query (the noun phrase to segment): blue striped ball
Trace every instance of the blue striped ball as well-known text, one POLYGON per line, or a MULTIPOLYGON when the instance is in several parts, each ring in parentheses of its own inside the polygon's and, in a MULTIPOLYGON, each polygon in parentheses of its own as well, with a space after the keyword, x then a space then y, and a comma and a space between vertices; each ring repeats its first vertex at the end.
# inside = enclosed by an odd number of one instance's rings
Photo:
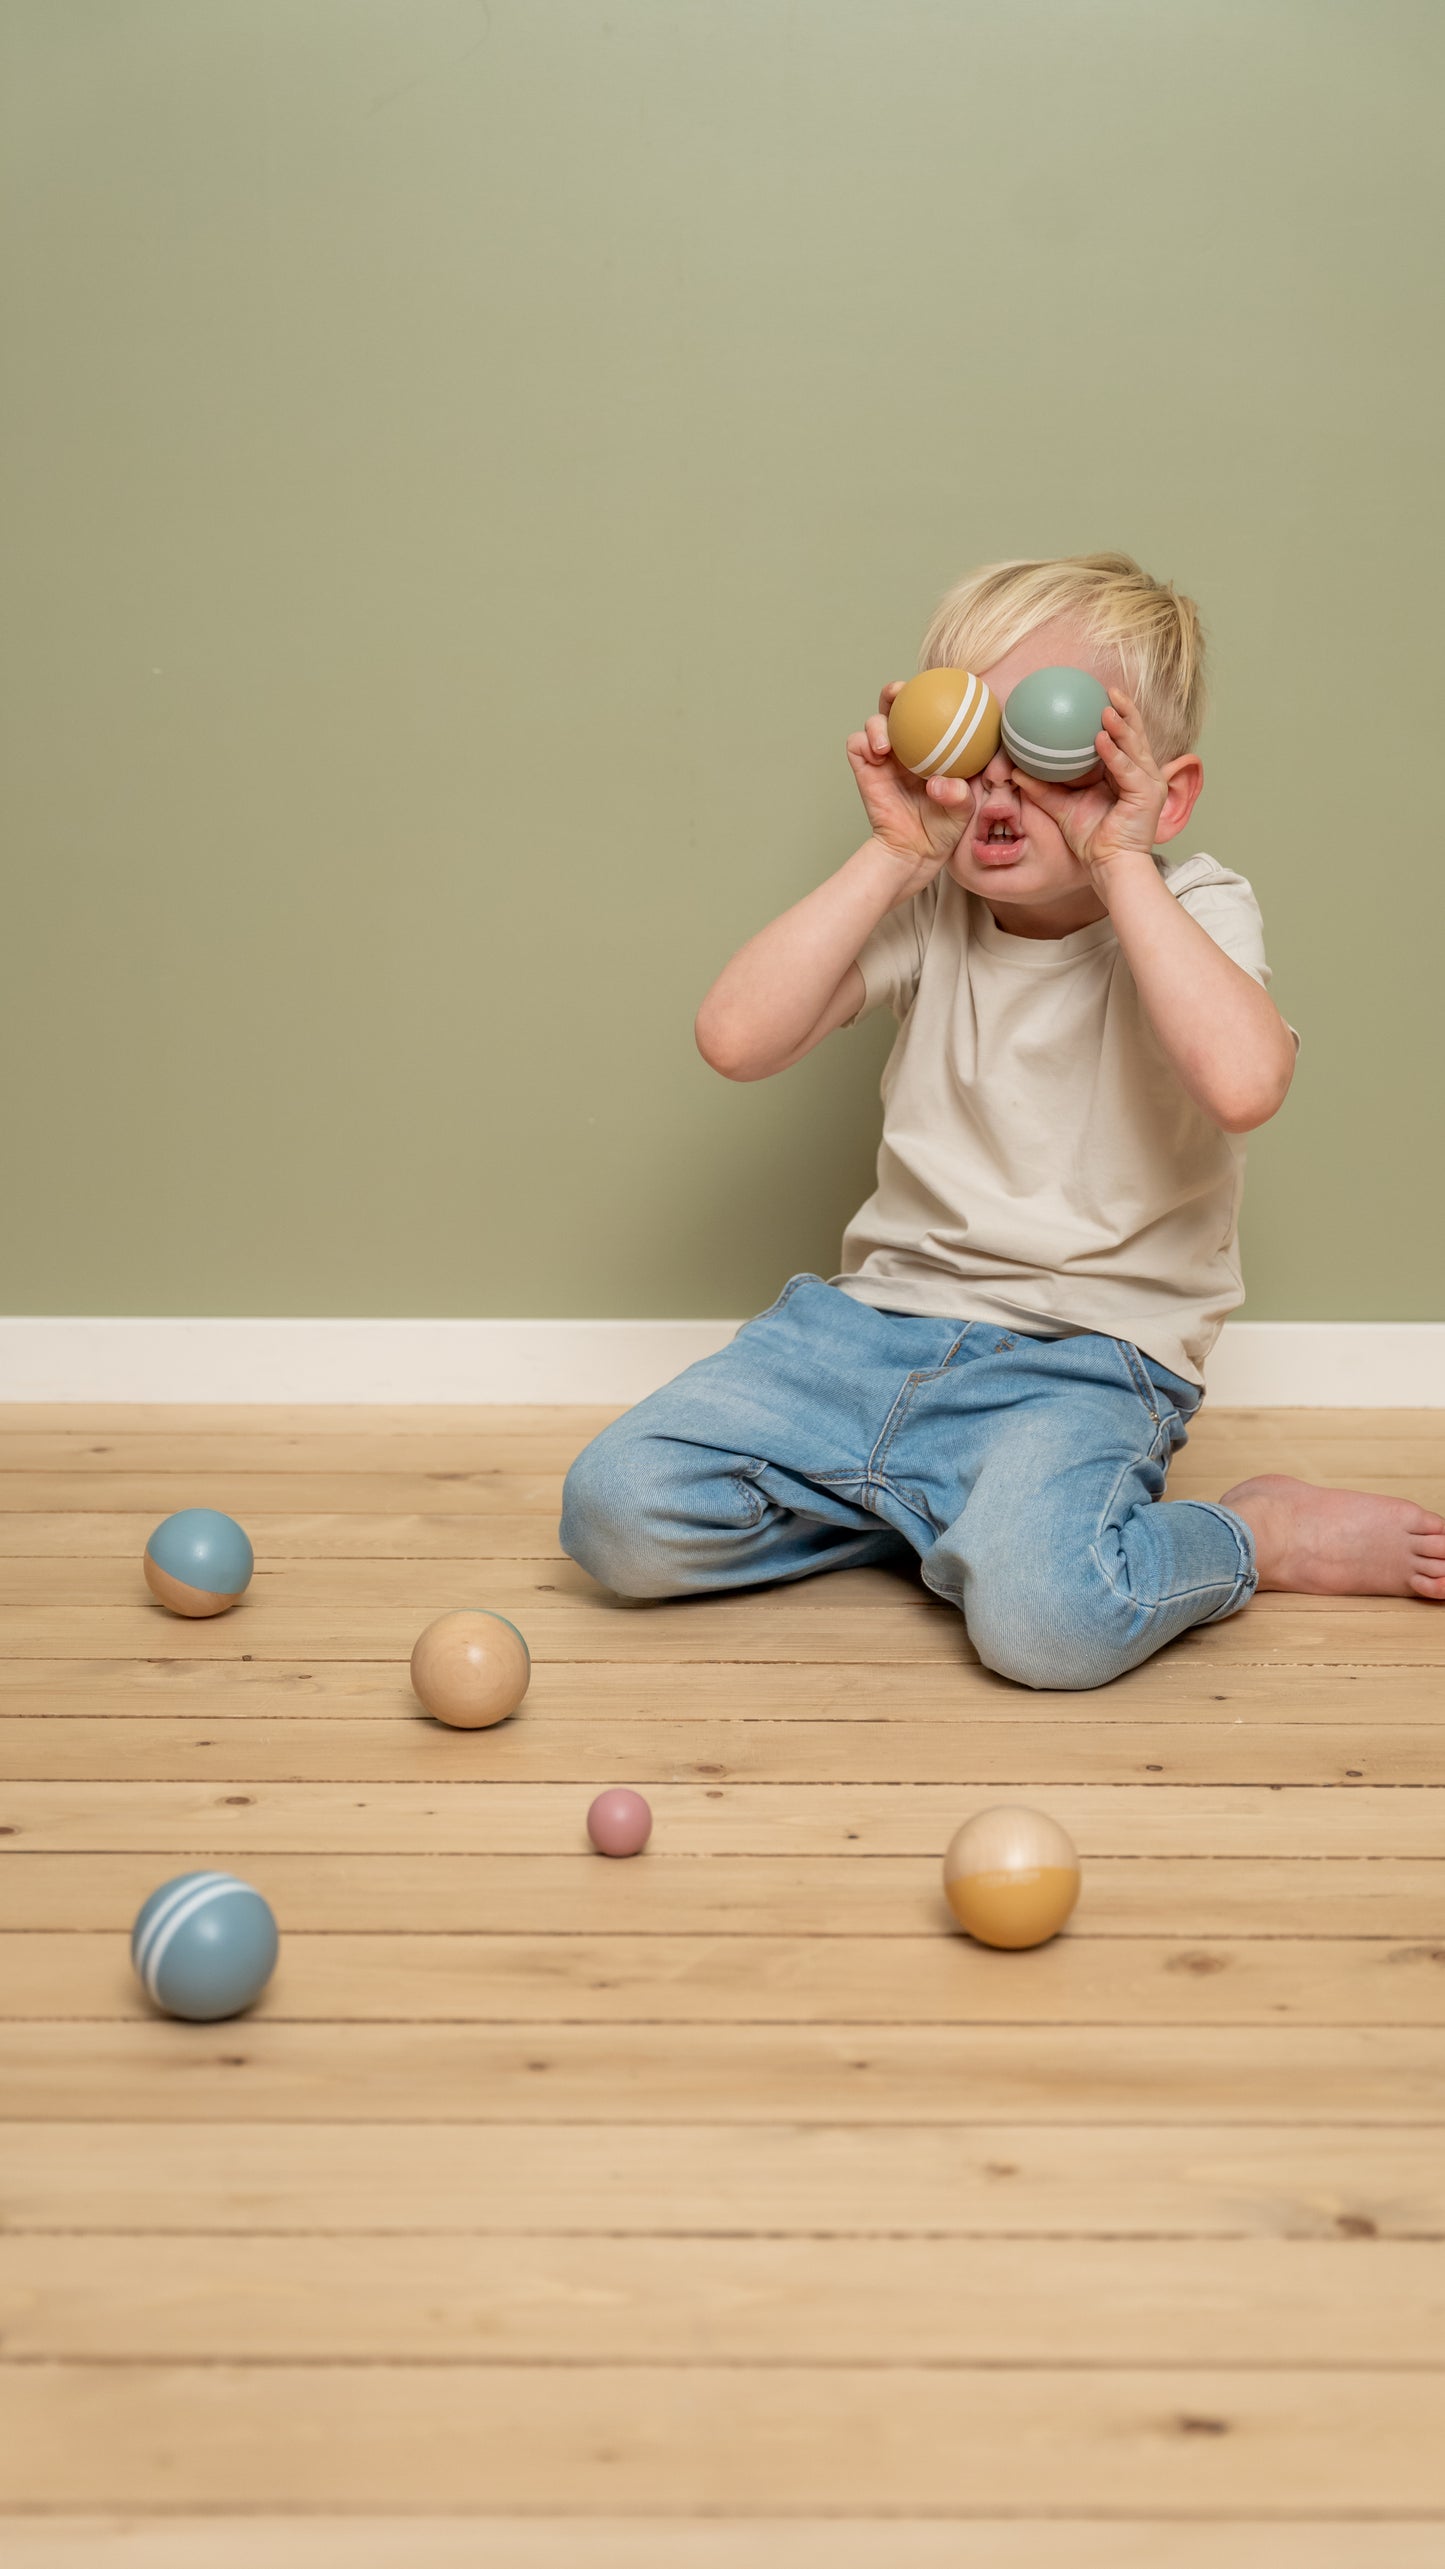
POLYGON ((267 1985, 277 1961, 279 1938, 271 1907, 255 1889, 222 1872, 191 1872, 168 1881, 150 1895, 137 1916, 131 1939, 131 1961, 146 1993, 160 2010, 189 2021, 206 2022, 232 2016, 251 2006, 267 1985))
POLYGON ((1109 698, 1107 689, 1090 673, 1064 666, 1041 669, 1020 680, 1005 701, 1001 729, 1002 745, 1016 766, 1038 781, 1074 785, 1100 767, 1095 742, 1109 698))

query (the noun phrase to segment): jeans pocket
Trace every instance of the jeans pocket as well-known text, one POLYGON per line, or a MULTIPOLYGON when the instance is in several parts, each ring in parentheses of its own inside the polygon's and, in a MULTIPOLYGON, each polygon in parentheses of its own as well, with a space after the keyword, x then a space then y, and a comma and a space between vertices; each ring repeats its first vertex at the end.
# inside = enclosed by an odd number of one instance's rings
POLYGON ((1145 1358, 1134 1343, 1117 1338, 1113 1340, 1131 1384, 1146 1409, 1153 1428, 1152 1448, 1165 1463, 1187 1442, 1188 1424, 1202 1396, 1195 1387, 1145 1358))
POLYGON ((1161 1412, 1172 1415, 1183 1428, 1187 1428, 1200 1406, 1203 1398, 1202 1388, 1173 1373, 1146 1357, 1143 1362, 1149 1375, 1161 1412))
POLYGON ((1116 1349, 1131 1386, 1145 1407, 1156 1429, 1162 1426, 1166 1415, 1172 1413, 1172 1404, 1156 1386, 1137 1347, 1131 1342, 1115 1337, 1111 1342, 1116 1349))
POLYGON ((1201 1388, 1188 1382, 1131 1347, 1130 1351, 1149 1383, 1152 1394, 1152 1408, 1167 1443, 1168 1456, 1174 1454, 1187 1442, 1189 1427, 1204 1397, 1201 1388))

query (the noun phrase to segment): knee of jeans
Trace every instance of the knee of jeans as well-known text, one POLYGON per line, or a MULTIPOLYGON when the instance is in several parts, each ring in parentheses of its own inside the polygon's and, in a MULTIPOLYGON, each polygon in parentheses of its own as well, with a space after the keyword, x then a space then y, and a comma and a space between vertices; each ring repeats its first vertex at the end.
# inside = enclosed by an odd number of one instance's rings
POLYGON ((1080 1691, 1109 1683, 1136 1662, 1139 1636, 1136 1616, 1128 1600, 1121 1600, 1091 1563, 1074 1578, 1062 1578, 1055 1563, 1048 1577, 1034 1567, 993 1565, 969 1578, 965 1619, 969 1636, 985 1667, 1016 1682, 1038 1690, 1080 1691))
POLYGON ((655 1597, 678 1593, 686 1583, 667 1556, 667 1517, 654 1473, 648 1470, 646 1440, 616 1436, 607 1429, 578 1455, 565 1477, 559 1535, 564 1551, 602 1585, 625 1597, 655 1597))

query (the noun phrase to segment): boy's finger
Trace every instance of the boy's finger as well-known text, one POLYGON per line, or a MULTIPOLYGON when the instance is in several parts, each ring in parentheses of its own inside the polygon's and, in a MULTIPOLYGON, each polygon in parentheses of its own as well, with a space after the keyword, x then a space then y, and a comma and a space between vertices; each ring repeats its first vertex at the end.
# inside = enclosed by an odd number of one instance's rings
POLYGON ((890 754, 890 744, 887 723, 881 716, 869 717, 866 727, 867 740, 874 755, 881 758, 890 754))
POLYGON ((886 715, 892 703, 906 682, 902 681, 892 681, 886 683, 880 692, 879 701, 879 713, 886 715))
MULTIPOLYGON (((1148 737, 1140 717, 1133 705, 1127 705, 1127 711, 1112 706, 1105 711, 1113 711, 1118 728, 1117 732, 1105 731, 1105 736, 1132 744, 1139 749, 1148 748, 1148 737)), ((1106 727, 1101 722, 1101 730, 1106 727)))
POLYGON ((1047 811, 1051 812, 1066 800, 1064 789, 1031 777, 1015 766, 1011 771, 1011 781, 1026 798, 1036 801, 1047 811))

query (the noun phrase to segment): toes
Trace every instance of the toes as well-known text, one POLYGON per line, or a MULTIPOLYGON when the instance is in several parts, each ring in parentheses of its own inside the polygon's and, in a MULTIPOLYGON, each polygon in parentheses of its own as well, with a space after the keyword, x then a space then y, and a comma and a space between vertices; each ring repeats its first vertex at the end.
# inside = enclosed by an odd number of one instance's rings
POLYGON ((1429 1573, 1415 1572, 1409 1579, 1410 1591, 1428 1601, 1445 1602, 1445 1573, 1429 1573))

